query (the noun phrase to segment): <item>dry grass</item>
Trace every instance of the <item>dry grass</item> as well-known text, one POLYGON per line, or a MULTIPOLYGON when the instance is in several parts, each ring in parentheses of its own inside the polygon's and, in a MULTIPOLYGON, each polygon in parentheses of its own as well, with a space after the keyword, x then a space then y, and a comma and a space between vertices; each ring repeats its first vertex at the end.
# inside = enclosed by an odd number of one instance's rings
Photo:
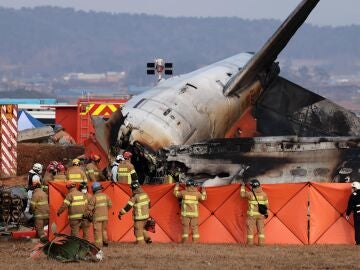
POLYGON ((356 246, 325 245, 319 246, 282 246, 250 247, 239 245, 205 245, 201 244, 195 245, 188 244, 184 245, 176 244, 157 244, 138 246, 133 244, 111 243, 109 248, 104 248, 105 260, 100 263, 90 263, 86 262, 63 264, 57 261, 49 260, 44 256, 36 260, 29 259, 30 250, 36 244, 29 242, 0 242, 0 263, 1 269, 50 269, 54 270, 81 269, 122 269, 187 269, 191 270, 200 269, 360 269, 359 257, 360 247, 356 246))

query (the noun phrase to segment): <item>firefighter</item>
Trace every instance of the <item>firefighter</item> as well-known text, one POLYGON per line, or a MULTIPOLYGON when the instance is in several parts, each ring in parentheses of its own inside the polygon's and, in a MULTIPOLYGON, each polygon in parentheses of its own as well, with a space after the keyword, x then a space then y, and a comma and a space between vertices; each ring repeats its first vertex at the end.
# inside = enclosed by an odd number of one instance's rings
POLYGON ((44 231, 44 226, 47 226, 49 221, 49 214, 48 195, 42 190, 40 177, 38 175, 34 175, 32 179, 32 188, 33 192, 30 204, 30 213, 34 214, 36 232, 38 237, 39 237, 41 242, 47 242, 47 237, 44 231))
POLYGON ((67 180, 72 182, 79 183, 83 182, 87 182, 87 178, 85 173, 84 172, 80 167, 80 160, 76 158, 72 160, 72 167, 68 168, 66 175, 67 176, 67 180))
POLYGON ((92 182, 103 180, 103 177, 101 177, 101 173, 98 166, 101 159, 100 156, 99 156, 95 154, 91 154, 90 157, 90 161, 85 167, 85 172, 89 180, 92 182))
POLYGON ((69 191, 64 200, 61 206, 57 212, 57 216, 59 216, 68 208, 68 213, 69 223, 71 230, 71 235, 78 237, 80 228, 83 232, 83 238, 87 240, 89 239, 89 228, 83 217, 86 209, 87 203, 86 195, 76 189, 76 183, 72 182, 67 182, 66 186, 69 191))
POLYGON ((151 239, 148 235, 145 229, 145 225, 149 217, 150 200, 148 195, 143 190, 140 185, 139 181, 133 181, 130 185, 132 192, 132 196, 124 207, 119 211, 118 218, 121 220, 122 215, 126 214, 134 206, 133 214, 134 226, 134 233, 136 240, 136 244, 152 243, 151 239))
POLYGON ((51 181, 53 180, 55 175, 57 171, 57 167, 58 163, 57 161, 51 161, 48 165, 45 172, 43 179, 45 184, 49 181, 51 181))
POLYGON ((56 175, 57 171, 56 166, 57 168, 58 162, 56 161, 51 161, 48 165, 45 171, 45 173, 43 179, 43 185, 42 187, 44 191, 48 193, 48 182, 54 180, 54 176, 56 175))
POLYGON ((43 167, 40 163, 35 163, 30 171, 29 171, 27 179, 27 194, 28 198, 27 205, 25 211, 25 212, 29 212, 30 207, 30 203, 33 191, 33 178, 34 176, 38 176, 41 182, 41 175, 43 167))
POLYGON ((55 134, 51 137, 52 141, 55 143, 62 145, 67 145, 76 144, 76 143, 73 137, 68 133, 65 130, 60 124, 56 124, 53 129, 55 134))
POLYGON ((259 204, 267 205, 265 206, 268 207, 268 199, 266 193, 262 189, 260 183, 257 179, 252 179, 250 182, 251 192, 246 192, 244 183, 241 185, 240 194, 241 198, 245 198, 248 200, 247 221, 247 244, 251 246, 254 242, 254 228, 256 224, 258 232, 258 245, 264 245, 265 241, 264 220, 267 215, 261 214, 259 211, 259 204))
POLYGON ((103 246, 107 247, 108 245, 107 229, 108 219, 108 210, 112 207, 112 203, 110 199, 106 194, 102 192, 102 185, 98 182, 93 182, 92 187, 93 195, 90 200, 86 211, 85 218, 92 219, 94 228, 94 233, 95 243, 99 248, 103 246))
POLYGON ((197 243, 200 237, 198 229, 199 204, 199 200, 200 201, 206 200, 207 196, 206 191, 203 186, 200 193, 195 185, 195 181, 192 179, 187 179, 185 190, 179 192, 179 185, 177 182, 174 189, 174 194, 177 198, 181 199, 181 211, 182 233, 182 243, 187 242, 189 237, 189 226, 191 226, 192 232, 192 242, 197 243))
POLYGON ((84 212, 83 227, 84 229, 82 230, 86 230, 88 232, 90 227, 91 221, 92 220, 88 218, 84 218, 86 217, 86 211, 88 207, 88 203, 89 203, 92 197, 92 196, 88 191, 88 184, 85 182, 81 182, 79 186, 79 191, 83 193, 85 196, 87 203, 86 201, 85 214, 84 212))
POLYGON ((132 163, 131 162, 132 153, 128 151, 127 151, 123 153, 123 157, 125 160, 126 161, 121 161, 118 166, 117 181, 120 183, 124 183, 131 184, 132 181, 138 181, 138 177, 134 167, 132 163))
POLYGON ((118 156, 117 154, 115 161, 111 164, 110 169, 111 167, 111 181, 113 182, 117 182, 118 180, 118 170, 119 164, 125 160, 123 156, 124 155, 119 154, 118 156))
POLYGON ((167 170, 167 174, 165 175, 163 183, 166 184, 172 184, 179 181, 180 170, 176 166, 175 162, 172 162, 170 166, 169 166, 167 170))
POLYGON ((58 163, 57 168, 56 166, 56 171, 57 171, 55 176, 54 177, 53 181, 58 182, 65 182, 67 180, 66 175, 66 170, 65 166, 61 163, 58 163))
POLYGON ((360 245, 360 183, 358 182, 354 182, 351 184, 352 188, 352 193, 349 198, 346 213, 346 220, 349 220, 349 215, 350 217, 351 212, 353 212, 354 223, 355 235, 355 239, 356 245, 360 245))

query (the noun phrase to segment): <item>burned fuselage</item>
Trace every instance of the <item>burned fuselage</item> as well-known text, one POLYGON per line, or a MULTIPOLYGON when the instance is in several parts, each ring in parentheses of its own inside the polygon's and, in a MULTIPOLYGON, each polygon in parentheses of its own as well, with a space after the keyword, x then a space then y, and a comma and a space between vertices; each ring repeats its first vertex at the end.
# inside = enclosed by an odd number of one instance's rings
POLYGON ((225 183, 231 181, 234 176, 241 173, 253 176, 258 176, 265 181, 265 176, 273 175, 270 181, 331 181, 334 177, 337 166, 344 160, 356 158, 358 145, 356 139, 342 138, 333 140, 327 137, 349 136, 353 137, 360 136, 360 121, 355 115, 320 96, 292 83, 279 76, 279 65, 274 61, 320 0, 303 0, 256 54, 242 53, 184 75, 176 76, 160 82, 156 87, 130 99, 122 109, 114 113, 108 122, 94 121, 97 138, 107 153, 113 148, 112 154, 116 155, 118 151, 129 150, 134 153, 133 161, 142 181, 148 176, 162 176, 168 174, 183 174, 200 179, 215 177, 225 183), (223 139, 234 127, 248 109, 252 107, 252 115, 256 120, 256 129, 259 136, 286 136, 282 138, 223 139), (356 141, 352 148, 339 148, 346 141, 356 141), (289 136, 296 136, 291 145, 286 145, 289 136), (300 137, 314 137, 312 142, 300 137))
POLYGON ((186 166, 188 175, 202 181, 206 181, 206 185, 220 185, 252 178, 256 178, 265 183, 298 182, 318 181, 323 182, 345 182, 345 177, 349 176, 351 180, 359 178, 359 163, 353 161, 359 160, 360 150, 360 137, 304 137, 288 136, 286 137, 266 137, 248 138, 218 139, 186 146, 171 146, 166 152, 168 161, 179 162, 186 166))

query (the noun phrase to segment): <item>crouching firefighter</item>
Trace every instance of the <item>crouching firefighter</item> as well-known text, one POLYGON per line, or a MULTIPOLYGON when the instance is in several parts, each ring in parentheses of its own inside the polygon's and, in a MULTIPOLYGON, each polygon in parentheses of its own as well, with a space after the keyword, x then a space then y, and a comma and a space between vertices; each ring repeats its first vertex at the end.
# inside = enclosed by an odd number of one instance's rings
POLYGON ((36 174, 32 179, 32 188, 33 192, 30 204, 30 213, 34 214, 35 223, 35 227, 37 235, 42 243, 47 241, 47 237, 44 231, 44 226, 48 225, 49 219, 49 214, 48 195, 42 190, 41 185, 40 177, 36 174))
POLYGON ((127 203, 120 211, 117 217, 121 220, 122 215, 126 214, 134 206, 133 216, 134 224, 134 234, 136 238, 136 244, 152 243, 151 237, 150 239, 145 228, 148 218, 149 220, 149 215, 150 201, 149 196, 145 193, 141 187, 139 182, 135 181, 130 184, 132 192, 132 196, 127 203))
POLYGON ((200 237, 198 229, 199 204, 198 202, 201 201, 206 200, 207 196, 205 188, 203 186, 200 193, 195 186, 195 182, 192 178, 186 181, 186 185, 185 190, 179 192, 179 185, 178 183, 175 185, 174 192, 175 197, 181 198, 181 211, 182 233, 182 243, 187 242, 189 237, 189 226, 191 226, 192 232, 192 239, 194 243, 198 242, 200 237))
POLYGON ((112 202, 108 196, 108 195, 102 192, 102 185, 98 182, 93 182, 92 187, 93 195, 90 200, 85 214, 85 218, 92 219, 94 228, 95 245, 100 248, 103 246, 108 246, 107 226, 108 224, 108 211, 112 206, 112 202))
POLYGON ((251 192, 246 192, 244 183, 241 185, 240 194, 241 198, 245 198, 248 200, 247 223, 247 244, 251 246, 254 242, 254 228, 256 224, 258 232, 258 245, 264 245, 265 241, 264 223, 264 219, 267 218, 267 214, 268 200, 266 193, 262 189, 260 183, 256 178, 250 181, 251 192))
POLYGON ((78 237, 80 228, 83 232, 83 237, 85 240, 89 240, 89 224, 85 221, 83 216, 85 212, 88 201, 86 195, 76 189, 76 183, 70 182, 66 182, 66 186, 69 191, 64 200, 61 206, 57 212, 57 216, 59 216, 68 208, 68 213, 69 223, 71 230, 71 235, 78 237))

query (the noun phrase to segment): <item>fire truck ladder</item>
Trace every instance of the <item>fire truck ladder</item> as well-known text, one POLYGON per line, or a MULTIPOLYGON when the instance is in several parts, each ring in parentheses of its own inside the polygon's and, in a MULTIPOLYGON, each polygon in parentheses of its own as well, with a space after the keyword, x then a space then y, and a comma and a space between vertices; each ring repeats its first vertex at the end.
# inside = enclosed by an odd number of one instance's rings
POLYGON ((90 117, 88 113, 84 115, 80 115, 80 140, 81 142, 89 137, 90 123, 90 117))

